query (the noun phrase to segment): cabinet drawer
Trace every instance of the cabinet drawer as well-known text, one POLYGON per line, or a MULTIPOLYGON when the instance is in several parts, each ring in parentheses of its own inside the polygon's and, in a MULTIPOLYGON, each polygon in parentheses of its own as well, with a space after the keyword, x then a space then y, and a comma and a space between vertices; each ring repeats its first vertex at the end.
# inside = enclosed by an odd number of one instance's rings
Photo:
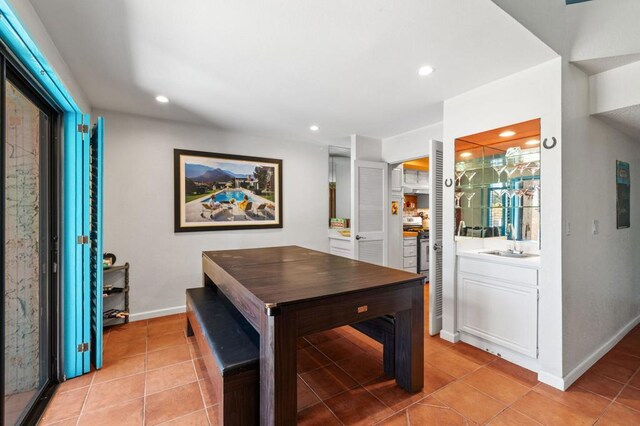
POLYGON ((405 246, 403 249, 404 257, 416 257, 417 255, 417 246, 405 246))
POLYGON ((336 255, 348 258, 353 258, 351 250, 338 247, 330 247, 330 254, 335 255, 336 255))
POLYGON ((337 239, 331 238, 330 241, 330 247, 332 248, 336 248, 346 250, 351 250, 351 241, 347 240, 337 239))
POLYGON ((538 271, 534 269, 496 263, 475 259, 461 257, 459 260, 459 269, 461 273, 465 273, 474 274, 489 278, 532 286, 537 286, 538 282, 538 271))
POLYGON ((410 246, 417 246, 417 239, 414 237, 405 237, 403 241, 403 244, 405 247, 410 246))
POLYGON ((413 257, 405 257, 403 263, 403 265, 405 268, 410 267, 416 267, 417 265, 417 260, 415 256, 413 257))

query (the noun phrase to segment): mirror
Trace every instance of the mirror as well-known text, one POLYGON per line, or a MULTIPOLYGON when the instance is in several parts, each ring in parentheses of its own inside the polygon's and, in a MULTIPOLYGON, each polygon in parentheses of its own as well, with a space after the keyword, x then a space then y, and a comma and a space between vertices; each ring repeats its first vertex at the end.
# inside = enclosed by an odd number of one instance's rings
POLYGON ((540 119, 529 121, 456 139, 455 174, 455 233, 457 237, 490 238, 506 238, 510 240, 540 242, 540 192, 541 188, 540 171, 540 119))
POLYGON ((347 219, 344 227, 348 227, 348 221, 351 215, 351 157, 350 148, 334 146, 329 146, 329 222, 333 219, 347 219))

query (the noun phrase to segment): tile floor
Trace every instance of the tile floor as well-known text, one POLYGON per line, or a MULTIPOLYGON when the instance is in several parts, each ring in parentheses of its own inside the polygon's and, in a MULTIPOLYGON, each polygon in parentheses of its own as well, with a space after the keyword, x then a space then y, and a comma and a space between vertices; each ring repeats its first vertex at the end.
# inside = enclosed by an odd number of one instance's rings
MULTIPOLYGON (((404 425, 467 425, 479 424, 502 425, 640 425, 640 326, 634 330, 566 392, 560 392, 537 381, 535 374, 463 343, 451 344, 437 337, 425 336, 425 386, 421 394, 408 394, 383 375, 381 365, 382 348, 378 343, 345 326, 301 339, 298 346, 298 424, 318 425, 363 424, 404 425)), ((185 315, 174 315, 113 328, 105 333, 105 363, 101 370, 66 382, 59 387, 40 424, 45 425, 216 425, 216 402, 194 341, 184 335, 185 315)))

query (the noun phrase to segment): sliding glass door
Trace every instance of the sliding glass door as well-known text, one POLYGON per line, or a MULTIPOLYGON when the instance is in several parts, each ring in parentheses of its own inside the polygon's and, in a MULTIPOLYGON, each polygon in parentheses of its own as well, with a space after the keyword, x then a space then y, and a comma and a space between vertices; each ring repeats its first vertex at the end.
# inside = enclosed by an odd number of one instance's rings
POLYGON ((1 57, 3 67, 2 82, 2 210, 3 269, 2 308, 3 361, 4 425, 21 424, 33 410, 43 393, 51 383, 54 375, 53 355, 54 351, 55 272, 54 268, 56 235, 56 189, 54 136, 56 115, 47 103, 30 84, 5 57, 1 57))

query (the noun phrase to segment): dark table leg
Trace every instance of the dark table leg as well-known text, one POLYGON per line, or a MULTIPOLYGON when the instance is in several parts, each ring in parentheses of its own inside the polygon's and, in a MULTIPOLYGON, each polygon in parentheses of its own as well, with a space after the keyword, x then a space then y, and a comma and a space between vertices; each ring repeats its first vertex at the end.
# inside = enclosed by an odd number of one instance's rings
POLYGON ((408 310, 397 312, 395 317, 396 331, 396 381, 399 386, 409 392, 419 392, 423 387, 424 349, 424 308, 423 289, 421 286, 412 290, 412 307, 408 310))
POLYGON ((289 315, 283 313, 279 315, 269 316, 263 313, 260 326, 260 421, 261 425, 295 425, 297 420, 297 414, 296 345, 296 328, 295 315, 289 315))

